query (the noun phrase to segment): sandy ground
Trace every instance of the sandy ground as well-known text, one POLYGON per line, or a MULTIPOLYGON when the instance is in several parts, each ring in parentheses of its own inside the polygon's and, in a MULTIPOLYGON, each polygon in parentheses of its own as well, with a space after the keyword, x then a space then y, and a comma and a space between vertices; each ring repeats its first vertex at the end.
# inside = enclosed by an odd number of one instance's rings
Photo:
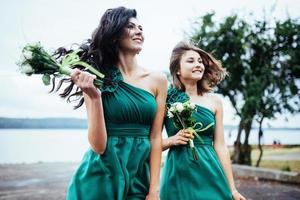
MULTIPOLYGON (((0 199, 11 200, 56 200, 65 199, 66 190, 70 179, 77 167, 79 163, 38 163, 36 164, 28 164, 0 165, 0 199)), ((246 196, 248 200, 293 200, 300 199, 300 186, 260 180, 238 178, 236 182, 238 189, 246 196)))

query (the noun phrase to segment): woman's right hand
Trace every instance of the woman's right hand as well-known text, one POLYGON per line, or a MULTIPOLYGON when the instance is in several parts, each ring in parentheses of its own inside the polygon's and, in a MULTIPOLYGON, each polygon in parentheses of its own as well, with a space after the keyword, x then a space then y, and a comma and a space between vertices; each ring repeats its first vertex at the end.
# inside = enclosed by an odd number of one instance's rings
POLYGON ((232 193, 232 195, 233 199, 236 200, 245 200, 247 199, 236 190, 232 193))
POLYGON ((181 129, 183 130, 178 131, 176 135, 169 137, 170 141, 170 145, 172 146, 185 145, 188 143, 189 139, 193 139, 194 138, 193 134, 188 131, 189 130, 181 129))
POLYGON ((87 72, 85 72, 75 68, 72 74, 71 73, 71 78, 74 83, 86 94, 92 99, 101 97, 101 92, 95 87, 94 83, 93 83, 96 78, 96 76, 87 72))

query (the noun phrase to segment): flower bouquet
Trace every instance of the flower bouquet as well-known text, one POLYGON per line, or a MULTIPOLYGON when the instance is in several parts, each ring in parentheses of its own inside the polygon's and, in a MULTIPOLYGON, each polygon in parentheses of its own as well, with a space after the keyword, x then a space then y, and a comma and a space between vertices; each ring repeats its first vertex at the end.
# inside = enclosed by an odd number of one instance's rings
MULTIPOLYGON (((214 124, 212 123, 210 124, 204 128, 203 129, 203 124, 200 122, 196 122, 194 118, 192 117, 193 113, 197 109, 195 104, 190 102, 191 101, 187 101, 183 103, 179 102, 176 102, 172 104, 168 107, 168 112, 167 114, 169 118, 173 118, 174 126, 179 129, 184 129, 191 133, 191 134, 195 135, 198 140, 203 143, 203 141, 201 137, 197 132, 201 132, 205 130, 206 130, 214 124), (200 128, 196 128, 197 125, 200 128)), ((194 145, 193 139, 189 139, 189 145, 192 151, 192 153, 194 160, 198 160, 199 158, 198 154, 194 145)))
POLYGON ((18 64, 20 68, 21 73, 28 75, 37 74, 42 74, 42 80, 45 85, 50 85, 51 75, 53 78, 58 77, 65 76, 63 75, 69 76, 72 74, 73 68, 77 67, 96 75, 97 78, 94 80, 94 84, 99 87, 102 85, 103 81, 104 75, 87 63, 80 60, 78 53, 82 50, 80 49, 76 50, 64 55, 60 61, 58 61, 45 50, 39 42, 35 44, 29 44, 24 47, 22 51, 22 56, 21 60, 18 64))

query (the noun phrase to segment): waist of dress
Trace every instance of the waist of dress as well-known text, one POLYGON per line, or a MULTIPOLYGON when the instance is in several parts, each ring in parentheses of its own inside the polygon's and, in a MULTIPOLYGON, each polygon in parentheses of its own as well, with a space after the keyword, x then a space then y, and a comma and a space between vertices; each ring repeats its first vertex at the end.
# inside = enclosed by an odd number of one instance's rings
POLYGON ((106 123, 107 135, 110 136, 130 136, 145 137, 149 137, 150 133, 150 128, 151 126, 149 125, 137 123, 106 123))
POLYGON ((194 142, 194 146, 198 146, 196 147, 208 145, 211 146, 213 145, 213 142, 211 138, 203 138, 202 136, 202 140, 199 140, 199 139, 195 137, 193 141, 194 142))

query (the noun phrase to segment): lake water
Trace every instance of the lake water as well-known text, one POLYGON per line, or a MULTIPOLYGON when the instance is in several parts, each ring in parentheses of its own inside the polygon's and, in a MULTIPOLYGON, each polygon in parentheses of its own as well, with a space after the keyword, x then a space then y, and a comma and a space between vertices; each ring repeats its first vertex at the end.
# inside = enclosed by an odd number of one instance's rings
MULTIPOLYGON (((76 162, 81 160, 84 154, 89 147, 89 144, 87 138, 87 131, 82 129, 0 129, 0 163, 24 163, 47 162, 76 162)), ((283 144, 300 144, 300 130, 265 130, 263 140, 263 144, 272 144, 274 140, 279 140, 283 144)), ((227 145, 232 145, 236 137, 236 130, 225 129, 225 140, 227 145)), ((257 144, 257 130, 253 129, 249 139, 251 144, 257 144)))

